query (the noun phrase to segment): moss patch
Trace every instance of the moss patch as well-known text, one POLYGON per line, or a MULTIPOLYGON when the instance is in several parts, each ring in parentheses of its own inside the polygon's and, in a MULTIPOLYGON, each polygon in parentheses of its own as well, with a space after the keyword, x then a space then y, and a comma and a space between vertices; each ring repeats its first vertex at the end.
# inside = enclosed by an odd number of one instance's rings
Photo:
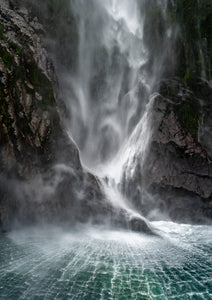
POLYGON ((9 52, 7 51, 0 45, 0 56, 5 66, 5 67, 10 69, 13 63, 13 59, 9 52))
POLYGON ((18 55, 20 55, 22 51, 22 48, 18 45, 14 43, 10 43, 12 44, 10 45, 13 51, 18 55))
POLYGON ((181 32, 178 38, 176 48, 177 58, 176 75, 182 78, 187 85, 192 86, 194 85, 196 80, 201 74, 203 67, 208 79, 210 80, 212 75, 211 71, 212 59, 212 37, 211 33, 212 29, 212 0, 203 0, 199 1, 193 0, 181 0, 179 1, 169 1, 168 6, 168 21, 172 24, 179 24, 181 28, 181 32))
POLYGON ((198 108, 192 103, 182 103, 176 110, 176 112, 180 120, 191 134, 196 138, 197 138, 198 134, 199 123, 202 119, 202 117, 198 110, 198 108))
POLYGON ((0 39, 5 39, 3 32, 4 34, 4 27, 1 23, 0 25, 0 39))
POLYGON ((48 106, 54 105, 54 96, 51 82, 48 79, 37 66, 33 63, 30 67, 30 78, 31 84, 35 87, 35 91, 42 95, 42 100, 40 101, 38 101, 39 106, 42 110, 46 110, 50 107, 48 106))
POLYGON ((0 116, 1 114, 3 124, 6 126, 9 136, 14 135, 14 130, 12 126, 13 122, 8 112, 8 105, 5 100, 5 95, 2 90, 2 86, 0 86, 0 116))

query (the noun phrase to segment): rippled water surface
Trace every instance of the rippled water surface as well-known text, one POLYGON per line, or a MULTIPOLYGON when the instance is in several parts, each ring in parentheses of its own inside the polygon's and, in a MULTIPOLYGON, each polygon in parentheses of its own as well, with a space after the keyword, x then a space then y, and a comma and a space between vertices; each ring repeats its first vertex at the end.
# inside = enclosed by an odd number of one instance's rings
POLYGON ((0 299, 89 299, 203 299, 212 299, 212 243, 211 238, 212 229, 208 226, 199 226, 181 225, 168 222, 154 222, 153 226, 158 227, 159 236, 153 237, 135 233, 102 230, 98 229, 82 230, 76 233, 63 232, 57 229, 37 229, 23 230, 0 236, 0 299))

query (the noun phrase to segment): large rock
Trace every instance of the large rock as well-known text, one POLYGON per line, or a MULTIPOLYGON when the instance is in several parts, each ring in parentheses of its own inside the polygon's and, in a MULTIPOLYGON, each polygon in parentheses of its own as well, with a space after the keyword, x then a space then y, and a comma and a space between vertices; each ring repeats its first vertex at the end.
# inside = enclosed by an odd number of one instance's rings
POLYGON ((197 141, 198 133, 198 124, 202 119, 196 114, 201 112, 201 101, 177 79, 172 82, 162 82, 160 91, 165 97, 159 94, 154 97, 154 102, 151 108, 149 125, 151 133, 145 151, 145 159, 143 162, 143 154, 138 147, 132 160, 132 164, 125 167, 122 178, 122 189, 140 211, 149 216, 154 209, 167 214, 174 220, 187 221, 202 222, 204 218, 212 218, 212 162, 209 156, 201 144, 197 141))

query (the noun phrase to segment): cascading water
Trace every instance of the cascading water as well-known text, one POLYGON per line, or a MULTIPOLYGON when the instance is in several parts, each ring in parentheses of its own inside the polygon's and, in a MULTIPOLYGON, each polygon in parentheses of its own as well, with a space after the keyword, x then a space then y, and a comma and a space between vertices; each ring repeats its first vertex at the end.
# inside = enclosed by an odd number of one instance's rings
MULTIPOLYGON (((67 107, 71 117, 66 120, 66 124, 80 150, 80 154, 84 165, 101 177, 107 177, 107 181, 115 181, 116 185, 119 184, 125 168, 132 163, 135 152, 141 152, 144 159, 151 133, 149 127, 151 106, 148 102, 155 97, 150 97, 155 85, 164 71, 164 62, 167 56, 171 54, 172 45, 177 29, 167 23, 167 0, 153 2, 144 0, 124 1, 113 0, 101 1, 97 0, 87 1, 70 1, 70 7, 77 24, 78 41, 76 69, 74 73, 61 75, 62 81, 66 80, 66 88, 64 92, 67 107), (154 47, 162 47, 162 51, 153 52, 151 39, 146 38, 146 35, 159 30, 152 28, 148 33, 149 20, 156 12, 159 16, 163 25, 162 32, 157 32, 154 47)), ((112 183, 109 187, 115 189, 112 198, 104 182, 102 182, 105 192, 112 203, 117 206, 116 199, 123 198, 122 202, 126 202, 118 189, 112 183)), ((170 62, 168 69, 172 69, 174 63, 170 62)))
MULTIPOLYGON (((174 63, 174 55, 173 44, 179 29, 168 24, 167 7, 169 0, 70 0, 70 10, 76 22, 78 39, 75 71, 57 68, 62 94, 70 114, 64 123, 78 145, 83 164, 101 177, 106 195, 115 208, 122 208, 128 211, 130 215, 141 217, 135 210, 130 201, 121 194, 119 184, 124 172, 126 177, 135 171, 132 163, 136 152, 141 156, 141 167, 145 159, 151 137, 152 107, 155 96, 155 87, 164 72, 171 71, 174 63)), ((211 227, 174 224, 170 222, 152 222, 159 235, 152 236, 124 231, 107 230, 102 226, 86 226, 72 233, 52 228, 23 229, 6 235, 0 235, 0 299, 50 299, 84 299, 88 300, 97 299, 162 299, 211 299, 211 282, 212 262, 209 256, 212 247, 210 239, 211 227)), ((65 166, 57 166, 60 172, 65 166)))
MULTIPOLYGON (((80 149, 82 159, 85 165, 98 171, 99 166, 109 162, 113 158, 126 142, 144 112, 155 82, 161 74, 163 62, 169 48, 169 40, 172 35, 172 28, 166 28, 166 45, 161 56, 160 50, 157 56, 158 61, 153 63, 151 73, 148 67, 152 59, 148 44, 144 36, 144 30, 147 26, 146 11, 149 6, 149 1, 120 1, 114 0, 100 1, 96 0, 88 1, 79 1, 71 1, 71 9, 77 21, 78 35, 79 42, 78 46, 77 69, 76 73, 66 79, 69 83, 70 89, 70 95, 67 91, 67 104, 71 113, 71 119, 67 125, 80 149)), ((161 17, 165 23, 167 1, 158 1, 153 7, 161 13, 161 17)))

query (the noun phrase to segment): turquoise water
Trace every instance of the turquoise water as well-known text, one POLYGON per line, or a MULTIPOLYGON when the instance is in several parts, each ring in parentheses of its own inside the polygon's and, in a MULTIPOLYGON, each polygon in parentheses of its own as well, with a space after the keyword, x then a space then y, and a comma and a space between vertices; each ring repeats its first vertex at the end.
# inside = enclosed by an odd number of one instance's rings
POLYGON ((65 232, 58 229, 32 229, 15 231, 9 234, 0 234, 0 299, 78 299, 180 299, 212 299, 212 227, 204 226, 181 225, 168 222, 154 222, 153 226, 158 229, 159 236, 148 236, 140 234, 121 231, 110 231, 94 228, 84 229, 74 233, 65 232))

